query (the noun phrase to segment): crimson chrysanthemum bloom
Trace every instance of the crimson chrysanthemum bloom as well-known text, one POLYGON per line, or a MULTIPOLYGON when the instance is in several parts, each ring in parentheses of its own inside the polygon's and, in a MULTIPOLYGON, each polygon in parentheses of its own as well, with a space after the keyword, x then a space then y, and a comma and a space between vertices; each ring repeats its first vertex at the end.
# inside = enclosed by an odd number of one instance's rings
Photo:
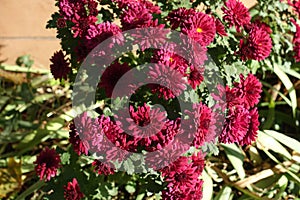
POLYGON ((235 87, 239 88, 242 92, 242 99, 243 97, 245 107, 248 109, 258 104, 260 98, 260 94, 262 91, 262 85, 260 81, 252 74, 249 74, 246 79, 241 73, 240 78, 240 83, 234 83, 235 87))
POLYGON ((177 97, 186 89, 186 82, 182 75, 178 72, 167 66, 159 64, 155 64, 155 66, 151 67, 149 73, 148 72, 149 78, 149 82, 151 81, 157 84, 155 85, 150 85, 152 92, 157 94, 159 98, 163 98, 166 100, 177 97))
POLYGON ((300 62, 300 25, 293 19, 291 19, 291 21, 296 27, 296 32, 293 39, 294 49, 294 57, 296 61, 296 62, 300 62))
POLYGON ((60 163, 61 162, 59 154, 58 155, 54 149, 50 149, 47 147, 42 151, 41 151, 36 160, 34 163, 35 165, 36 163, 35 170, 41 181, 42 180, 48 181, 53 177, 55 177, 57 173, 57 169, 61 166, 60 163))
POLYGON ((88 34, 87 33, 87 32, 90 26, 95 25, 96 21, 97 23, 97 18, 94 16, 92 16, 82 17, 76 14, 73 16, 75 16, 73 20, 72 18, 72 21, 74 24, 73 28, 72 26, 73 33, 73 37, 75 38, 79 37, 81 38, 88 34))
POLYGON ((73 178, 72 182, 68 182, 67 186, 64 186, 64 198, 67 200, 79 200, 83 198, 84 196, 84 195, 80 190, 80 188, 76 178, 73 178))
POLYGON ((221 8, 224 13, 224 18, 223 16, 224 21, 227 21, 230 27, 235 26, 237 31, 237 32, 241 32, 241 28, 250 23, 251 18, 250 14, 248 10, 240 1, 236 0, 228 0, 225 4, 225 6, 221 8))
POLYGON ((264 59, 270 55, 272 48, 272 42, 271 38, 269 34, 265 29, 266 28, 256 25, 254 25, 251 29, 248 35, 245 39, 241 39, 240 42, 240 50, 239 52, 241 56, 242 60, 244 60, 251 59, 260 61, 264 59))
POLYGON ((188 78, 188 82, 190 86, 194 89, 196 89, 196 87, 200 85, 204 79, 203 75, 204 69, 203 67, 196 67, 192 65, 191 65, 189 69, 189 72, 187 76, 188 78))
POLYGON ((151 11, 146 8, 141 2, 137 2, 133 1, 134 2, 130 2, 127 6, 125 10, 124 8, 122 15, 120 17, 122 26, 122 30, 127 30, 141 27, 145 25, 151 21, 153 17, 152 16, 151 11))
POLYGON ((160 7, 154 4, 150 1, 146 0, 114 0, 112 1, 117 2, 119 8, 126 8, 126 6, 133 3, 137 3, 137 2, 144 6, 146 8, 152 13, 159 14, 161 13, 160 7))
POLYGON ((50 61, 53 63, 50 65, 50 69, 52 74, 55 79, 67 79, 67 75, 70 73, 71 69, 69 65, 70 65, 68 59, 66 59, 64 54, 62 50, 59 51, 54 53, 54 54, 50 59, 50 61))
MULTIPOLYGON (((112 97, 112 93, 116 84, 123 75, 130 70, 130 68, 127 63, 120 64, 119 62, 114 62, 114 63, 107 67, 101 77, 100 84, 99 82, 99 87, 104 89, 107 97, 109 98, 112 97)), ((123 94, 129 94, 123 91, 117 90, 116 91, 114 94, 118 96, 123 96, 123 94)), ((130 80, 128 80, 128 84, 126 85, 129 85, 130 80)))
POLYGON ((204 13, 200 12, 196 12, 192 17, 185 21, 184 26, 183 24, 182 32, 184 33, 204 47, 209 45, 214 39, 216 32, 216 28, 214 20, 212 17, 204 13))
POLYGON ((115 173, 114 169, 109 166, 106 164, 98 160, 94 160, 92 164, 92 166, 96 167, 94 168, 94 172, 95 170, 98 174, 102 175, 100 174, 108 175, 113 174, 115 173))
POLYGON ((79 155, 83 154, 88 155, 88 151, 90 150, 91 146, 90 142, 94 137, 97 133, 98 125, 95 121, 95 120, 88 116, 86 111, 84 113, 80 115, 74 119, 73 123, 70 124, 69 141, 72 145, 75 152, 79 155))
POLYGON ((150 108, 150 106, 146 104, 142 105, 144 106, 138 106, 136 112, 131 104, 129 110, 130 114, 130 118, 123 119, 122 114, 118 118, 122 128, 125 132, 129 131, 129 134, 139 138, 149 137, 156 134, 161 130, 164 125, 164 121, 166 120, 166 112, 162 112, 159 108, 150 108))
POLYGON ((163 191, 162 198, 166 200, 169 199, 175 199, 179 198, 185 200, 192 199, 188 197, 196 197, 195 194, 198 193, 198 197, 197 198, 201 197, 202 192, 201 190, 202 186, 202 182, 199 178, 200 174, 201 176, 201 171, 197 171, 197 167, 194 166, 193 163, 189 163, 189 159, 186 157, 179 157, 178 159, 169 166, 161 170, 165 181, 168 183, 167 188, 167 190, 163 191))
POLYGON ((249 127, 249 128, 246 134, 243 139, 239 142, 239 144, 244 145, 250 145, 251 143, 251 142, 255 141, 259 128, 259 124, 260 126, 259 119, 258 121, 259 116, 257 108, 254 108, 249 111, 250 118, 249 127))
POLYGON ((224 26, 220 20, 219 19, 215 19, 216 33, 221 36, 227 36, 227 34, 224 26))
POLYGON ((141 29, 136 29, 134 33, 132 33, 132 35, 134 38, 134 44, 138 44, 140 47, 142 51, 143 51, 148 48, 155 48, 159 49, 160 45, 164 43, 166 40, 167 35, 169 32, 169 30, 165 29, 164 28, 164 24, 158 24, 158 20, 156 19, 157 20, 152 20, 150 21, 146 24, 142 26, 141 25, 141 29))
POLYGON ((189 128, 186 128, 187 131, 193 131, 194 138, 193 143, 193 145, 197 148, 201 147, 205 142, 210 142, 214 140, 215 136, 215 121, 214 116, 211 109, 206 106, 205 104, 200 103, 198 104, 194 104, 193 107, 193 111, 186 111, 186 112, 191 120, 192 118, 192 123, 189 128))
POLYGON ((168 15, 167 18, 170 23, 172 29, 176 29, 176 28, 180 27, 182 28, 186 20, 187 20, 195 14, 196 12, 193 8, 189 9, 187 9, 183 7, 184 8, 179 8, 171 11, 168 15))
POLYGON ((244 138, 247 133, 249 127, 249 123, 251 118, 248 110, 243 107, 245 106, 237 105, 236 106, 230 107, 227 115, 225 120, 225 124, 223 129, 222 132, 219 137, 219 141, 223 143, 230 143, 239 142, 244 138))

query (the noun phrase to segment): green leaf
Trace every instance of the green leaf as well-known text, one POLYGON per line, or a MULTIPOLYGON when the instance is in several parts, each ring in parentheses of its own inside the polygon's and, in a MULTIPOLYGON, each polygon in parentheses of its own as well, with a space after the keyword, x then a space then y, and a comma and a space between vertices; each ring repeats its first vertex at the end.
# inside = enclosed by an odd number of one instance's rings
POLYGON ((203 186, 203 191, 206 191, 202 193, 204 194, 203 195, 202 199, 208 200, 212 199, 213 195, 213 183, 212 179, 208 174, 205 169, 204 169, 202 173, 202 180, 204 181, 203 186))
POLYGON ((236 170, 240 178, 240 179, 244 179, 246 175, 246 174, 243 167, 244 159, 244 155, 242 150, 235 144, 221 144, 224 149, 227 156, 233 166, 236 170))
POLYGON ((293 113, 294 118, 296 115, 297 103, 297 99, 296 92, 294 88, 293 84, 289 78, 284 71, 281 70, 277 64, 274 64, 274 71, 279 78, 280 78, 282 82, 285 86, 286 88, 289 92, 289 94, 291 102, 292 105, 291 105, 293 113))
POLYGON ((259 144, 262 145, 266 148, 271 150, 279 154, 280 154, 289 159, 291 159, 291 154, 276 140, 272 137, 265 133, 261 131, 258 131, 258 134, 257 141, 261 143, 259 144))
POLYGON ((271 130, 264 130, 265 133, 271 137, 275 138, 276 140, 293 150, 298 151, 296 152, 300 153, 300 142, 296 140, 281 133, 271 130))
POLYGON ((215 200, 228 200, 232 199, 233 196, 231 195, 232 193, 232 189, 228 186, 226 186, 223 188, 222 189, 214 199, 215 200))
POLYGON ((39 189, 46 184, 44 181, 39 181, 37 182, 29 187, 29 188, 19 195, 15 200, 24 200, 27 196, 31 194, 35 191, 39 189))

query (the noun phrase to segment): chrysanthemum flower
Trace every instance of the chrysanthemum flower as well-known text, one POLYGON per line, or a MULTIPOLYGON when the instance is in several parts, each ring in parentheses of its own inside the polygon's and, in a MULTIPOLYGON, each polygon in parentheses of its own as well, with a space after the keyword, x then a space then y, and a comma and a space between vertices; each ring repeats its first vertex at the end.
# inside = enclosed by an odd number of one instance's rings
POLYGON ((128 30, 130 29, 142 27, 144 25, 150 22, 152 19, 153 18, 151 13, 142 3, 138 2, 130 2, 123 11, 122 15, 120 17, 122 26, 122 30, 128 30))
POLYGON ((50 69, 52 74, 55 79, 67 79, 68 72, 69 74, 71 70, 69 61, 65 57, 65 56, 61 49, 60 51, 54 53, 50 60, 53 63, 50 65, 50 69))
POLYGON ((246 134, 240 142, 239 140, 239 144, 242 145, 250 145, 251 143, 251 142, 255 141, 255 140, 257 136, 257 132, 259 129, 259 124, 260 126, 259 119, 258 121, 259 116, 257 108, 254 108, 249 111, 250 118, 249 127, 249 128, 246 134))
POLYGON ((84 196, 84 195, 80 190, 80 188, 76 178, 73 178, 72 182, 68 182, 67 186, 64 186, 64 198, 67 200, 79 200, 83 198, 84 196))
POLYGON ((34 163, 36 166, 35 165, 35 170, 41 181, 42 180, 48 181, 53 177, 55 177, 57 173, 57 169, 61 166, 60 163, 61 162, 59 154, 58 155, 54 149, 50 149, 47 147, 42 151, 41 151, 36 160, 34 163))
MULTIPOLYGON (((107 67, 101 77, 100 84, 99 82, 99 87, 103 88, 105 91, 106 95, 108 98, 112 97, 112 93, 116 84, 123 75, 130 70, 130 68, 127 63, 121 64, 119 62, 115 62, 108 67, 107 67)), ((121 96, 126 95, 126 92, 121 94, 115 94, 121 96)), ((129 79, 128 81, 130 81, 129 79)), ((118 89, 117 91, 119 91, 118 89)))
POLYGON ((72 145, 75 152, 79 155, 83 154, 88 155, 88 151, 90 150, 91 146, 90 142, 94 137, 97 133, 97 126, 98 126, 94 120, 88 116, 86 112, 84 112, 84 113, 75 118, 73 123, 70 124, 69 141, 72 145))
POLYGON ((192 118, 192 123, 189 128, 185 128, 189 131, 193 131, 194 138, 193 143, 193 145, 197 148, 201 147, 205 142, 210 142, 214 140, 215 138, 215 121, 214 116, 211 109, 209 108, 205 105, 201 103, 199 104, 194 104, 193 107, 193 111, 186 111, 186 112, 191 120, 192 118))
POLYGON ((167 18, 170 23, 172 29, 175 29, 179 27, 183 27, 183 25, 185 22, 187 20, 195 14, 196 12, 193 8, 189 9, 187 9, 183 7, 184 8, 179 8, 171 11, 168 15, 167 18))
POLYGON ((109 166, 106 164, 98 160, 94 160, 92 164, 92 166, 96 167, 94 168, 94 172, 95 170, 98 174, 102 175, 101 174, 107 175, 105 176, 112 174, 116 173, 115 172, 114 169, 109 166))
POLYGON ((225 124, 222 132, 219 137, 219 141, 223 143, 232 143, 241 141, 245 136, 247 133, 249 127, 249 123, 251 118, 248 110, 243 107, 245 106, 237 105, 236 106, 230 107, 227 115, 225 120, 225 124))
POLYGON ((157 94, 159 98, 163 98, 166 100, 177 97, 178 96, 186 89, 186 82, 182 75, 178 72, 167 66, 159 64, 155 64, 155 66, 151 67, 150 66, 150 70, 148 74, 149 78, 149 81, 151 81, 156 84, 150 85, 152 92, 157 94))
POLYGON ((225 6, 221 8, 224 13, 224 18, 223 16, 224 21, 227 21, 230 27, 235 26, 237 31, 237 32, 241 32, 241 28, 250 23, 251 17, 249 12, 247 8, 238 0, 228 0, 225 4, 225 6))
POLYGON ((262 91, 262 85, 260 81, 252 74, 249 74, 246 79, 241 73, 240 78, 240 83, 235 83, 235 87, 236 87, 243 91, 242 92, 243 96, 241 97, 243 98, 245 107, 248 109, 258 104, 260 98, 260 94, 262 91))
POLYGON ((169 32, 169 30, 164 29, 164 24, 158 24, 158 20, 156 19, 157 20, 152 20, 147 23, 146 24, 141 26, 141 29, 137 29, 134 31, 136 32, 131 35, 134 37, 134 44, 138 44, 140 47, 142 51, 143 51, 148 48, 158 48, 162 45, 161 44, 165 43, 167 35, 169 32), (154 28, 156 29, 152 29, 152 27, 154 28))
POLYGON ((227 34, 224 26, 220 20, 219 19, 215 19, 216 33, 221 36, 227 36, 227 34))
POLYGON ((92 16, 82 17, 77 14, 75 14, 73 19, 72 20, 72 21, 74 24, 73 28, 72 26, 73 36, 75 38, 80 37, 80 38, 84 37, 87 33, 88 30, 91 25, 95 25, 96 21, 97 23, 97 18, 94 16, 92 16))
POLYGON ((150 11, 150 13, 160 14, 161 12, 160 7, 154 4, 153 3, 153 2, 146 0, 112 0, 117 3, 118 7, 122 9, 124 8, 124 9, 130 4, 136 3, 140 3, 142 5, 150 11))
POLYGON ((242 60, 244 60, 251 59, 260 61, 264 59, 270 55, 272 48, 272 41, 270 36, 268 32, 262 27, 260 27, 256 25, 254 25, 251 29, 249 33, 247 38, 243 39, 240 40, 240 50, 239 52, 241 56, 242 60))
POLYGON ((200 85, 204 79, 203 75, 204 71, 204 68, 202 67, 196 67, 192 65, 191 65, 189 69, 190 69, 188 75, 187 74, 188 80, 188 82, 190 86, 194 89, 196 89, 196 87, 200 85))
POLYGON ((209 45, 214 39, 216 32, 216 28, 215 23, 213 18, 206 14, 201 12, 196 12, 192 17, 185 21, 184 26, 181 31, 196 41, 202 46, 204 47, 209 45))
POLYGON ((300 62, 300 25, 293 19, 291 19, 291 21, 296 27, 296 32, 293 39, 294 49, 294 57, 296 61, 296 62, 300 62))

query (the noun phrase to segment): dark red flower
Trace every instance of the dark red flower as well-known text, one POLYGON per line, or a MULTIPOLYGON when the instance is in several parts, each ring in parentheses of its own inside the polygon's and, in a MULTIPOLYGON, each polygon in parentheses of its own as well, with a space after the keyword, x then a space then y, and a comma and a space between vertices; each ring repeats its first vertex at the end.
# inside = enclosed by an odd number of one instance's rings
POLYGON ((74 31, 73 36, 75 38, 80 37, 85 37, 86 34, 87 36, 87 32, 90 26, 95 25, 96 21, 97 23, 97 18, 94 16, 92 16, 82 17, 75 13, 74 18, 73 17, 72 21, 74 24, 73 28, 72 26, 73 33, 74 31))
MULTIPOLYGON (((104 89, 107 97, 110 98, 112 97, 112 93, 116 84, 123 75, 130 70, 130 68, 127 63, 120 64, 119 62, 115 62, 108 67, 107 67, 101 77, 101 80, 98 86, 104 89)), ((118 93, 119 94, 114 93, 119 96, 121 96, 129 94, 123 91, 116 90, 118 93)), ((130 80, 127 81, 130 82, 130 80)), ((129 84, 130 83, 126 84, 129 85, 129 84)))
POLYGON ((220 20, 219 19, 215 19, 216 33, 220 35, 221 36, 227 36, 227 34, 224 26, 220 20))
POLYGON ((190 86, 194 89, 196 89, 196 87, 200 85, 204 79, 203 75, 204 71, 204 67, 196 67, 192 65, 191 65, 189 69, 189 72, 187 76, 188 78, 188 82, 190 86))
POLYGON ((293 39, 294 49, 294 53, 295 53, 294 57, 296 61, 296 62, 300 62, 300 25, 293 19, 291 19, 291 21, 296 27, 296 32, 293 39))
POLYGON ((42 151, 41 151, 36 160, 34 163, 36 166, 35 165, 35 170, 41 181, 42 180, 48 181, 53 177, 55 177, 57 173, 57 169, 61 166, 60 163, 61 162, 59 154, 58 155, 54 149, 50 149, 47 147, 42 151))
POLYGON ((173 10, 168 14, 167 18, 170 23, 172 29, 176 29, 176 28, 180 27, 182 28, 184 23, 196 13, 196 12, 193 8, 189 9, 187 9, 183 7, 184 8, 178 8, 174 10, 173 10))
POLYGON ((251 143, 251 142, 255 141, 259 128, 259 124, 260 126, 259 119, 258 121, 259 116, 257 108, 254 108, 249 111, 250 118, 249 127, 249 128, 246 134, 242 140, 240 141, 239 142, 240 145, 250 145, 251 143))
POLYGON ((262 91, 262 85, 260 81, 252 74, 249 74, 246 79, 241 73, 240 78, 240 83, 234 83, 236 87, 242 90, 242 94, 243 94, 242 98, 244 99, 244 104, 247 109, 256 105, 257 104, 258 104, 260 98, 260 94, 262 91))
POLYGON ((241 141, 245 136, 247 133, 249 127, 249 123, 251 118, 248 110, 243 107, 245 106, 237 105, 236 106, 230 107, 228 111, 228 113, 225 120, 225 124, 223 129, 222 132, 219 137, 219 141, 223 143, 232 143, 241 141))
POLYGON ((59 18, 57 21, 57 27, 60 28, 65 28, 66 26, 66 20, 63 18, 59 18))
POLYGON ((94 137, 97 133, 98 124, 95 121, 95 120, 89 117, 85 111, 84 113, 75 118, 73 123, 70 124, 69 141, 72 145, 75 152, 79 155, 83 154, 88 155, 88 151, 90 150, 91 146, 90 142, 94 137))
POLYGON ((228 0, 225 4, 225 6, 221 8, 224 13, 224 18, 223 16, 224 21, 227 21, 229 25, 229 27, 235 26, 237 31, 237 32, 241 32, 241 28, 250 23, 251 18, 250 14, 248 10, 243 4, 243 3, 237 0, 228 0))
POLYGON ((92 164, 92 166, 96 167, 94 169, 94 171, 98 171, 96 172, 101 175, 102 174, 107 175, 105 176, 112 174, 116 173, 115 172, 113 168, 102 162, 98 160, 94 160, 92 164))
POLYGON ((151 14, 152 13, 159 14, 161 13, 160 7, 158 6, 157 6, 150 1, 146 0, 112 0, 118 4, 118 7, 122 9, 123 8, 125 9, 129 4, 138 3, 139 3, 149 10, 151 14))
POLYGON ((84 195, 80 190, 80 188, 76 178, 73 178, 72 182, 68 182, 67 186, 64 186, 64 198, 67 200, 79 200, 83 198, 84 196, 84 195))
POLYGON ((134 33, 132 33, 132 35, 134 38, 134 44, 138 44, 140 47, 142 51, 143 51, 148 48, 155 48, 159 49, 161 45, 162 44, 166 42, 166 38, 168 33, 169 33, 169 30, 165 29, 164 28, 164 24, 158 24, 158 20, 156 19, 157 20, 152 20, 150 21, 146 24, 141 26, 141 29, 136 29, 134 33))
POLYGON ((186 21, 183 28, 182 27, 182 32, 184 33, 204 47, 209 45, 214 39, 216 32, 216 28, 214 20, 212 17, 204 13, 200 12, 196 12, 194 15, 187 20, 186 21))
POLYGON ((70 65, 69 61, 65 57, 65 56, 61 49, 60 51, 54 53, 54 54, 50 59, 50 61, 53 63, 50 65, 50 69, 52 74, 55 79, 67 79, 67 75, 70 73, 71 69, 69 65, 70 65))
POLYGON ((255 25, 251 28, 251 29, 247 37, 243 39, 240 40, 240 50, 239 52, 241 56, 242 60, 244 60, 251 59, 260 61, 264 59, 270 55, 272 48, 272 42, 271 38, 269 34, 265 29, 265 28, 255 25))
POLYGON ((123 30, 127 30, 135 28, 139 28, 145 25, 151 21, 153 17, 152 16, 151 11, 150 11, 140 2, 132 1, 134 2, 130 2, 123 11, 122 15, 120 16, 122 27, 123 30))
POLYGON ((214 116, 211 109, 209 108, 205 105, 201 103, 199 104, 194 104, 193 107, 192 111, 186 111, 186 112, 191 120, 192 124, 191 123, 190 127, 184 128, 188 131, 193 131, 194 137, 193 144, 196 148, 200 148, 205 142, 210 142, 214 140, 215 138, 215 121, 214 116))
POLYGON ((159 64, 155 64, 155 66, 151 67, 148 75, 149 77, 149 81, 150 81, 157 84, 151 86, 152 92, 157 94, 159 98, 163 98, 166 100, 177 97, 186 89, 186 81, 184 80, 182 75, 178 72, 167 66, 159 64))

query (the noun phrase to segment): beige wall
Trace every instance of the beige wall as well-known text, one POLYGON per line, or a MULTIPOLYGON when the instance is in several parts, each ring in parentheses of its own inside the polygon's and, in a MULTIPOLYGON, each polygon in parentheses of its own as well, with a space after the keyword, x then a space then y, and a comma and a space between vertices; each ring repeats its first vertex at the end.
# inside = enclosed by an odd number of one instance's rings
MULTIPOLYGON (((59 42, 55 37, 55 30, 45 29, 46 23, 50 18, 51 14, 57 9, 54 5, 55 1, 53 0, 0 0, 0 45, 3 46, 0 50, 0 60, 7 59, 5 63, 14 64, 16 58, 21 55, 30 54, 35 62, 34 66, 41 68, 48 68, 50 63, 49 59, 52 55, 54 51, 59 50, 60 47, 59 42)), ((250 0, 242 0, 246 6, 250 7, 255 4, 256 1, 250 0)))

